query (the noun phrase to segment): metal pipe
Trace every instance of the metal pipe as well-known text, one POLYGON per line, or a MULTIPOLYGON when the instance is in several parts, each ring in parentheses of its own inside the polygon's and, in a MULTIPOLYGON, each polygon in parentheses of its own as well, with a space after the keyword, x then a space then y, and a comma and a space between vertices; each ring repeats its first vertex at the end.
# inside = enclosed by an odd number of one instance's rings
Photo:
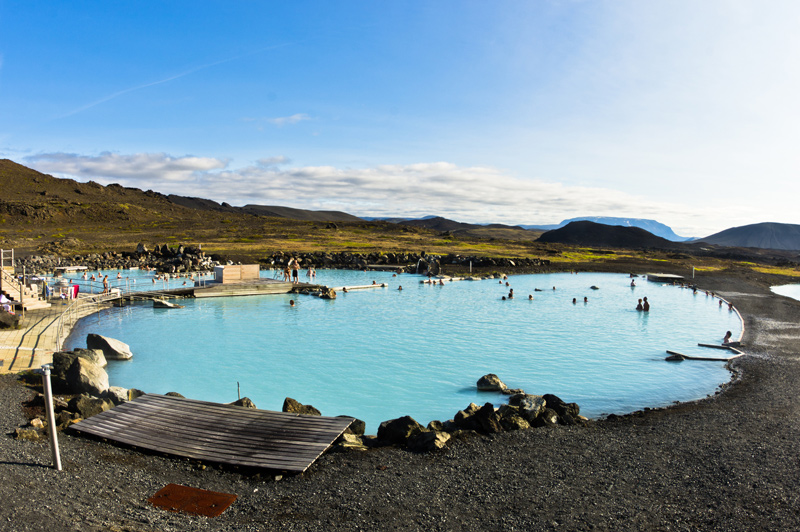
POLYGON ((45 403, 52 455, 53 463, 55 469, 61 472, 62 468, 59 450, 53 405, 53 400, 50 375, 51 371, 50 365, 42 365, 43 377, 43 381, 45 396, 45 403))

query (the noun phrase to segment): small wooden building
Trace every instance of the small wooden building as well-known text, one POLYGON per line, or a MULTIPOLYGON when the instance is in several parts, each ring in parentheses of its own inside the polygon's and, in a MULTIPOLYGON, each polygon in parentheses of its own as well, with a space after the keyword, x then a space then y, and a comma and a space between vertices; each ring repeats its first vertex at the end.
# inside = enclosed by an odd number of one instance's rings
POLYGON ((216 266, 214 270, 215 276, 215 281, 223 284, 230 283, 236 283, 246 281, 255 281, 259 280, 259 264, 250 264, 248 265, 228 265, 216 266))

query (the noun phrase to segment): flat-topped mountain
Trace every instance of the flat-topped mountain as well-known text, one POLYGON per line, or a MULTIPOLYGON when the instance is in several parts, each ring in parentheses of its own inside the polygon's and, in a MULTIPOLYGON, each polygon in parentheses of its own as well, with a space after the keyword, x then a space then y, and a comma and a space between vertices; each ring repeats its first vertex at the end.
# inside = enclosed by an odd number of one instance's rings
POLYGON ((691 237, 683 237, 678 235, 668 226, 655 220, 636 218, 610 217, 594 216, 592 217, 579 217, 564 220, 558 224, 552 225, 522 225, 527 229, 537 229, 548 231, 561 228, 572 222, 579 221, 590 221, 596 223, 613 226, 634 227, 639 227, 657 236, 676 242, 691 240, 691 237))

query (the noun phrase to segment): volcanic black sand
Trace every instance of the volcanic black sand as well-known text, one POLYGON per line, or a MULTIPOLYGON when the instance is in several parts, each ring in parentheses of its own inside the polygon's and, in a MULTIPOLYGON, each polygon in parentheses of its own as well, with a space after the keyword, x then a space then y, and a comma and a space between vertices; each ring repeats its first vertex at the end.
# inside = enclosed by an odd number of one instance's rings
MULTIPOLYGON (((183 530, 794 530, 800 530, 800 420, 798 341, 800 337, 800 302, 772 295, 764 284, 742 276, 708 275, 697 280, 700 287, 714 291, 733 302, 745 318, 745 355, 734 363, 736 382, 717 395, 700 401, 572 427, 562 426, 456 440, 446 451, 419 455, 392 447, 360 453, 326 453, 305 475, 275 481, 272 477, 139 452, 76 436, 60 435, 64 472, 51 470, 49 446, 0 436, 0 530, 152 531, 183 530), (207 518, 170 513, 152 507, 146 500, 169 482, 238 495, 238 499, 221 517, 207 518)), ((0 424, 6 434, 26 422, 20 402, 33 394, 10 376, 0 378, 0 424)))

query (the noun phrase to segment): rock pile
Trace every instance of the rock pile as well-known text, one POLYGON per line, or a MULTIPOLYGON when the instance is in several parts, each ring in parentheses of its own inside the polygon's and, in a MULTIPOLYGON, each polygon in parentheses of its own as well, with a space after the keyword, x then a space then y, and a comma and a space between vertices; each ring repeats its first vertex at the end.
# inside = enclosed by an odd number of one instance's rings
MULTIPOLYGON (((320 251, 299 253, 278 251, 259 260, 263 268, 282 268, 294 257, 304 267, 366 270, 370 267, 394 268, 407 273, 429 273, 436 276, 447 266, 458 266, 465 269, 472 267, 481 268, 542 268, 550 265, 549 259, 529 258, 494 258, 453 254, 443 255, 429 255, 424 252, 412 253, 373 252, 369 253, 336 252, 332 253, 320 251)), ((135 251, 110 251, 85 255, 64 256, 59 246, 42 248, 43 254, 17 258, 14 265, 20 270, 24 267, 29 274, 37 275, 54 272, 56 267, 83 266, 96 270, 142 268, 150 268, 163 273, 181 273, 197 271, 211 271, 215 266, 229 261, 218 255, 207 256, 200 246, 185 246, 181 244, 173 248, 165 244, 157 245, 151 250, 143 243, 139 243, 135 251)))
MULTIPOLYGON (((587 419, 579 414, 579 406, 575 403, 566 403, 553 394, 537 395, 526 394, 523 390, 510 390, 494 373, 479 378, 477 385, 479 390, 499 392, 510 395, 508 403, 496 408, 490 401, 481 406, 471 402, 464 410, 458 411, 452 419, 445 421, 432 421, 425 427, 408 415, 380 423, 377 436, 364 436, 364 421, 356 420, 345 433, 334 444, 335 448, 343 450, 365 450, 371 447, 393 445, 402 445, 415 452, 428 452, 445 447, 452 437, 470 434, 492 434, 508 431, 523 430, 538 427, 558 425, 574 425, 586 423, 587 419)), ((284 411, 310 415, 320 415, 319 411, 310 405, 303 405, 290 398, 285 398, 284 411)))
POLYGON ((494 258, 471 256, 464 256, 456 254, 440 255, 429 255, 424 252, 418 253, 378 253, 356 253, 348 252, 330 253, 321 251, 310 253, 291 253, 279 251, 260 260, 261 264, 267 267, 283 268, 292 257, 298 259, 302 267, 349 269, 366 269, 372 266, 394 267, 407 273, 422 273, 429 272, 436 276, 445 265, 455 265, 466 268, 472 267, 500 267, 504 268, 549 266, 550 261, 546 259, 531 258, 494 258))
POLYGON ((215 255, 207 256, 200 246, 185 246, 181 244, 174 248, 170 248, 167 244, 157 245, 151 250, 141 242, 135 251, 93 253, 86 255, 76 255, 69 257, 64 257, 54 253, 24 257, 15 258, 15 267, 20 269, 24 266, 27 272, 33 275, 53 272, 56 267, 77 266, 86 266, 94 270, 109 269, 150 268, 165 273, 179 273, 195 271, 209 271, 223 259, 215 255))
MULTIPOLYGON (((140 390, 110 386, 107 373, 104 368, 107 364, 103 349, 77 349, 54 353, 51 375, 51 382, 54 393, 73 397, 68 401, 54 396, 54 409, 56 416, 57 430, 63 430, 71 425, 143 394, 140 390)), ((47 422, 43 413, 31 419, 30 426, 16 429, 16 437, 33 440, 45 438, 47 422)), ((44 396, 38 393, 27 406, 31 408, 44 407, 44 396)))

